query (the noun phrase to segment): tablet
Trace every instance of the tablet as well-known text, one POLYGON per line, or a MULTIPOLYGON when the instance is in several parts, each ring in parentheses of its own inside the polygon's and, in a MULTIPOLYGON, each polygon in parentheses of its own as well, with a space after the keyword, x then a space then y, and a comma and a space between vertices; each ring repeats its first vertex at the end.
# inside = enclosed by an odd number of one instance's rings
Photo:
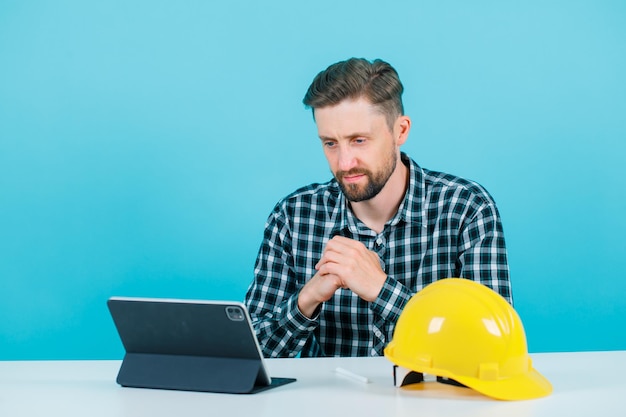
POLYGON ((253 393, 293 382, 295 378, 270 378, 245 305, 238 302, 124 297, 112 297, 106 302, 125 350, 125 355, 116 380, 121 386, 130 387, 230 393, 253 393))

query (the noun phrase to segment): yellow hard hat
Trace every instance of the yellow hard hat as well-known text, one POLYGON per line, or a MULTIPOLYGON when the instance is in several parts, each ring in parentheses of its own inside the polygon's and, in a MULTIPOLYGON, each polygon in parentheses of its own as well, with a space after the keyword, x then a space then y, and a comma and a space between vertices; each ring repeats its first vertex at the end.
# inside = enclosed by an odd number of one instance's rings
POLYGON ((393 338, 384 351, 384 355, 393 363, 416 372, 452 379, 485 395, 502 400, 519 400, 543 397, 553 392, 549 381, 534 369, 527 351, 526 337, 521 320, 515 310, 502 296, 480 283, 460 278, 449 278, 434 282, 417 293, 408 301, 397 322, 393 338))

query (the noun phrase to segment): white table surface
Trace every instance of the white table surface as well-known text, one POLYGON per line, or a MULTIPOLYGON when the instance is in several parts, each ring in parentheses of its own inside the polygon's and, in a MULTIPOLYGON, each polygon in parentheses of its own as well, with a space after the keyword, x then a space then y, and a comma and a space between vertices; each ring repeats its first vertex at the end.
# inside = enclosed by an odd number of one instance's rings
POLYGON ((25 416, 148 416, 152 417, 215 416, 348 416, 352 413, 359 416, 503 416, 510 417, 533 416, 626 416, 626 351, 610 352, 547 353, 531 355, 536 368, 553 383, 554 391, 550 396, 540 399, 511 402, 493 400, 468 389, 430 382, 399 389, 393 387, 392 364, 384 358, 275 359, 266 361, 272 376, 295 377, 297 382, 252 395, 219 394, 127 388, 120 387, 115 380, 121 361, 0 361, 0 417, 25 416), (353 380, 335 372, 338 366, 367 377, 369 384, 353 380))

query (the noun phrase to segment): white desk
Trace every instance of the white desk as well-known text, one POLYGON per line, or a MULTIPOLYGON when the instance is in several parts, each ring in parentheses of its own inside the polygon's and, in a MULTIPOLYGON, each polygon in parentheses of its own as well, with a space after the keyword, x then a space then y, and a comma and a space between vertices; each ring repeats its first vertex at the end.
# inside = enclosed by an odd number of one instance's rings
POLYGON ((536 400, 509 402, 493 400, 468 389, 430 382, 399 389, 393 387, 391 363, 382 358, 274 359, 267 362, 272 375, 298 378, 297 382, 253 395, 238 395, 123 388, 114 383, 121 361, 48 361, 0 362, 0 417, 27 416, 148 416, 152 417, 205 416, 272 416, 365 416, 503 416, 510 417, 533 416, 626 416, 626 351, 610 352, 556 353, 532 355, 536 368, 552 382, 555 390, 550 396, 536 400), (368 378, 370 383, 357 382, 333 372, 338 365, 368 378))

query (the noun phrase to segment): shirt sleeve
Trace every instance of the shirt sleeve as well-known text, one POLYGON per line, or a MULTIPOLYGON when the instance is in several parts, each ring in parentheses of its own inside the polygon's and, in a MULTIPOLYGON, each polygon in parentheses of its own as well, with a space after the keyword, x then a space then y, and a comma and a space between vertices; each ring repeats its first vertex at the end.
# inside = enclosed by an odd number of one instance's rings
POLYGON ((462 228, 459 241, 459 254, 458 259, 460 274, 459 276, 479 282, 491 288, 500 294, 511 304, 513 303, 507 254, 502 224, 499 213, 494 202, 490 200, 483 203, 472 218, 462 228))
POLYGON ((397 321, 405 305, 414 294, 405 286, 392 277, 388 276, 376 300, 372 303, 371 308, 374 314, 380 317, 386 322, 393 324, 397 321))
POLYGON ((246 293, 245 302, 251 316, 252 324, 257 336, 264 357, 294 357, 301 351, 313 331, 318 325, 317 318, 309 319, 300 312, 297 306, 298 293, 300 289, 293 268, 294 263, 291 251, 291 236, 284 212, 278 204, 266 223, 263 240, 257 258, 254 271, 254 278, 246 293))

